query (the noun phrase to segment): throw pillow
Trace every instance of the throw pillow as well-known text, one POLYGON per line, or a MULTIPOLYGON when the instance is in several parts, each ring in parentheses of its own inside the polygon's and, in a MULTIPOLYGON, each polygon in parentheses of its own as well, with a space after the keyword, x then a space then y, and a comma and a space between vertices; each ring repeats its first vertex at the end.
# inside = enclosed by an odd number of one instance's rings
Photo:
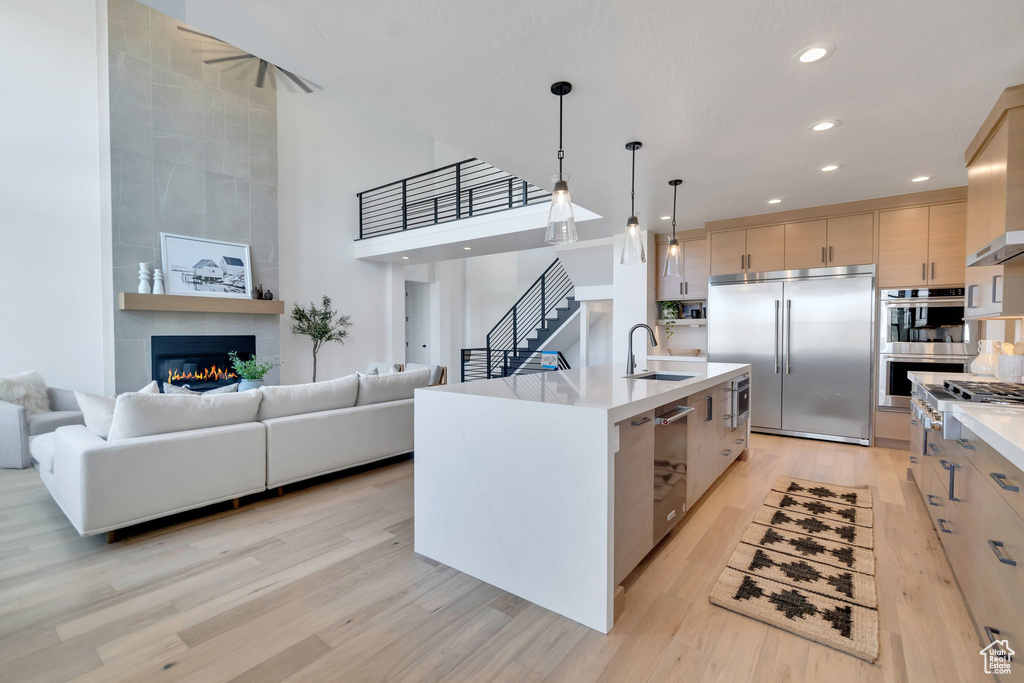
POLYGON ((239 383, 235 383, 202 392, 193 390, 187 387, 182 386, 178 386, 165 382, 163 386, 163 393, 166 395, 194 395, 198 396, 207 395, 220 395, 238 392, 239 383))
POLYGON ((359 378, 359 387, 356 405, 363 405, 414 398, 414 389, 428 386, 430 373, 427 369, 410 372, 388 374, 375 377, 371 376, 363 376, 359 378))
POLYGON ((405 371, 409 372, 427 369, 430 373, 429 380, 430 385, 440 384, 443 366, 439 365, 425 365, 414 363, 407 363, 405 366, 405 371))
MULTIPOLYGON (((105 439, 107 439, 111 426, 117 397, 107 397, 75 391, 75 395, 84 419, 86 428, 93 433, 105 439)), ((154 380, 139 390, 139 394, 159 394, 159 384, 154 380)))
POLYGON ((38 372, 25 372, 15 376, 0 377, 0 401, 11 403, 24 407, 28 414, 46 412, 50 410, 50 404, 45 381, 38 372))
POLYGON ((260 421, 286 416, 347 408, 355 406, 359 382, 358 376, 354 374, 349 376, 329 381, 296 385, 274 386, 263 386, 258 390, 263 396, 257 417, 260 421))
MULTIPOLYGON (((173 395, 169 396, 132 393, 118 395, 108 441, 112 441, 175 432, 179 432, 251 422, 255 419, 262 396, 261 392, 250 391, 213 397, 201 396, 173 395)), ((230 448, 230 438, 224 447, 230 448)))

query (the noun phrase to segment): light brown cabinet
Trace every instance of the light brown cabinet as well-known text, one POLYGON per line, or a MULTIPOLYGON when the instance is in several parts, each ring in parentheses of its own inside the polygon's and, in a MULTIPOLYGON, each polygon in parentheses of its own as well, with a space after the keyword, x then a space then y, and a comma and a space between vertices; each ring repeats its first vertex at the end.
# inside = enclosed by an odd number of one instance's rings
POLYGON ((821 267, 869 264, 873 262, 873 214, 856 215, 785 224, 785 269, 804 269, 821 267))
POLYGON ((928 286, 959 286, 965 282, 965 235, 967 214, 965 202, 952 204, 884 211, 880 213, 880 232, 878 274, 879 286, 885 288, 928 286))
POLYGON ((716 275, 738 273, 775 271, 785 269, 785 226, 780 224, 743 230, 711 233, 710 246, 710 275, 716 275))
POLYGON ((682 271, 679 276, 664 276, 664 265, 668 256, 669 244, 660 242, 657 246, 657 260, 658 274, 657 297, 659 301, 706 299, 708 290, 708 252, 706 239, 680 241, 682 271))
POLYGON ((614 525, 615 541, 614 570, 616 583, 620 582, 647 554, 653 547, 654 481, 654 412, 650 411, 616 424, 619 434, 619 450, 615 456, 614 510, 615 516, 614 525))

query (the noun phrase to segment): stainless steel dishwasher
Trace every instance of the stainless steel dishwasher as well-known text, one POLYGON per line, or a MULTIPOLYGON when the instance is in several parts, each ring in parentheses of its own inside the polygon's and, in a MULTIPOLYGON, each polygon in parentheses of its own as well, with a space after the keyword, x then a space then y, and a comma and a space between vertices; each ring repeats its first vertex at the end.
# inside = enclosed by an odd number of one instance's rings
POLYGON ((654 467, 654 502, 653 517, 654 543, 657 544, 681 518, 686 509, 687 439, 687 417, 695 409, 684 405, 668 404, 655 411, 654 467))

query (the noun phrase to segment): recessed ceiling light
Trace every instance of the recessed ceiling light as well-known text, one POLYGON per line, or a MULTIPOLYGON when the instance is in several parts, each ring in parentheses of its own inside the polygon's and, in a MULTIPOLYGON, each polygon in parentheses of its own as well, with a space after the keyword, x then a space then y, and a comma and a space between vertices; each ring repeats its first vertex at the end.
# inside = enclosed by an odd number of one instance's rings
POLYGON ((411 257, 407 256, 402 256, 401 258, 404 260, 410 260, 411 257))
POLYGON ((838 126, 841 123, 837 120, 825 120, 814 124, 810 128, 811 130, 817 132, 821 132, 830 130, 838 126))
POLYGON ((929 180, 930 180, 931 176, 918 176, 911 179, 911 182, 916 182, 914 183, 923 182, 929 180))
POLYGON ((824 166, 819 169, 822 172, 831 172, 837 170, 842 166, 839 164, 830 164, 824 166))
POLYGON ((670 220, 671 218, 672 217, 667 215, 665 216, 661 216, 661 220, 665 221, 666 220, 670 220))
POLYGON ((467 246, 462 248, 465 250, 467 250, 467 251, 472 249, 472 247, 467 246))
POLYGON ((774 198, 767 200, 768 205, 769 204, 777 204, 782 202, 782 198, 774 198))
POLYGON ((809 46, 801 50, 794 56, 794 60, 804 64, 815 63, 831 55, 835 50, 835 46, 831 44, 823 43, 809 46))

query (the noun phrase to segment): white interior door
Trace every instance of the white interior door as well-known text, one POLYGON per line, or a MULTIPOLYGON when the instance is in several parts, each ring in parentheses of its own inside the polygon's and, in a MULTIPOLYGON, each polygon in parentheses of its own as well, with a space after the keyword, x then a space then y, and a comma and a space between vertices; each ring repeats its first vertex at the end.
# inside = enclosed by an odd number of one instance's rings
POLYGON ((406 283, 405 297, 406 301, 405 313, 406 339, 406 362, 429 364, 430 355, 428 346, 430 334, 429 315, 429 292, 427 284, 411 283, 406 283))

